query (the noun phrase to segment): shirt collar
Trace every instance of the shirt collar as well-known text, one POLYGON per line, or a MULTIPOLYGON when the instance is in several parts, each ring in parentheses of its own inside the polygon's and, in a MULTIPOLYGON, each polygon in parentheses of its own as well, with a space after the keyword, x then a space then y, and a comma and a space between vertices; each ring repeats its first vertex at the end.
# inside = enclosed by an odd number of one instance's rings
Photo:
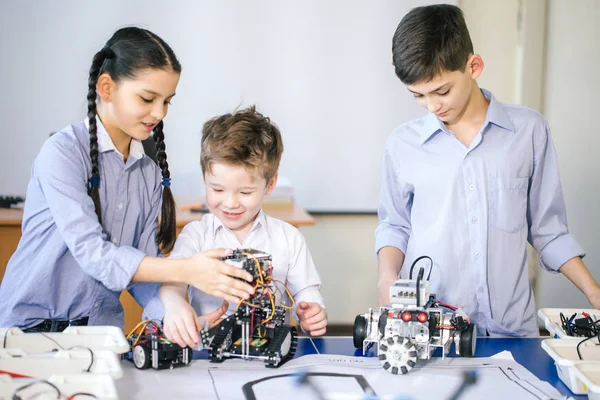
MULTIPOLYGON (((120 153, 116 148, 113 142, 108 133, 105 129, 99 117, 96 115, 97 133, 99 153, 107 152, 113 150, 120 154, 120 153)), ((138 140, 132 138, 130 145, 129 152, 131 156, 137 159, 141 159, 145 154, 142 142, 138 140)), ((86 127, 89 132, 89 119, 86 118, 84 121, 86 127)))
MULTIPOLYGON (((516 132, 508 114, 502 104, 497 101, 491 92, 485 89, 480 89, 485 98, 490 101, 486 115, 486 121, 484 124, 492 123, 511 132, 516 132)), ((442 121, 433 113, 428 113, 423 119, 423 123, 421 131, 421 145, 422 145, 435 134, 440 131, 444 131, 450 133, 442 121)))
MULTIPOLYGON (((261 209, 258 214, 254 221, 252 226, 249 232, 250 232, 260 227, 266 227, 266 215, 262 209, 261 209)), ((220 219, 213 215, 213 237, 215 237, 220 229, 228 229, 223 223, 220 219)))

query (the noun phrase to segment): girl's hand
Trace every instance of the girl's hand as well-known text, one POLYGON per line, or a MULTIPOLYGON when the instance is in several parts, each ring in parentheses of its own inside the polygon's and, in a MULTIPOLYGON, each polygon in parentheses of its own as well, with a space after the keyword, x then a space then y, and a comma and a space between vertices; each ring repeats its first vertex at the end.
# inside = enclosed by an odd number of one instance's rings
POLYGON ((231 250, 220 249, 216 249, 199 253, 189 258, 190 263, 188 269, 186 283, 187 283, 206 293, 226 300, 233 303, 238 303, 242 298, 247 299, 254 293, 254 288, 249 284, 243 281, 252 282, 252 275, 242 269, 231 266, 218 258, 226 256, 230 254, 231 250))

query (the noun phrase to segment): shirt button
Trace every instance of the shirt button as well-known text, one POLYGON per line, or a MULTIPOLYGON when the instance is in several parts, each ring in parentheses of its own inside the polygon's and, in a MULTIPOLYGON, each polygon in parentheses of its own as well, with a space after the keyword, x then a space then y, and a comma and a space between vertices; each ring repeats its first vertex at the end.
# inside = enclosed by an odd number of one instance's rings
POLYGON ((112 239, 112 243, 117 244, 118 240, 118 237, 113 237, 112 239))
POLYGON ((119 203, 118 205, 118 209, 122 209, 123 207, 123 203, 119 203))
POLYGON ((123 178, 126 174, 126 172, 122 172, 122 173, 123 178))
POLYGON ((476 258, 479 258, 481 254, 479 253, 481 252, 475 252, 475 254, 474 254, 476 258))
POLYGON ((98 308, 99 306, 99 302, 97 302, 94 304, 94 308, 98 308))
POLYGON ((469 187, 470 190, 474 190, 475 189, 475 185, 474 184, 470 184, 469 187))
POLYGON ((477 223, 478 222, 478 218, 477 217, 473 217, 472 219, 472 223, 477 223))

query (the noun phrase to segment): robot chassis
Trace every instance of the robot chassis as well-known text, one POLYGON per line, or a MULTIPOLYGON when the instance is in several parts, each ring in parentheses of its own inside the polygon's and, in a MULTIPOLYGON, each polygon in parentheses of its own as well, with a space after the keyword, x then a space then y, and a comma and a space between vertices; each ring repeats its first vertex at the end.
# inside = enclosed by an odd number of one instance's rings
POLYGON ((382 367, 389 372, 395 374, 407 374, 416 364, 418 359, 427 360, 431 358, 437 348, 442 348, 442 359, 448 354, 451 345, 454 341, 456 353, 464 357, 474 357, 476 342, 476 325, 470 322, 462 310, 438 301, 430 291, 429 279, 433 262, 427 255, 416 259, 411 267, 409 279, 399 279, 390 286, 390 304, 375 308, 370 308, 368 312, 357 316, 354 323, 353 340, 355 347, 366 353, 373 344, 377 344, 377 353, 382 367), (424 268, 420 268, 416 280, 412 280, 412 271, 417 262, 428 258, 431 264, 427 280, 423 280, 424 268))

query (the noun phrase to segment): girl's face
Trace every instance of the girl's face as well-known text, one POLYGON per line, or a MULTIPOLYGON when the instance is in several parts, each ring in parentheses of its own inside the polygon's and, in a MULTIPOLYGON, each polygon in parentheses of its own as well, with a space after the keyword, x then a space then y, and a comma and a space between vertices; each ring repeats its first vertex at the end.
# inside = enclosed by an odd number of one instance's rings
POLYGON ((113 81, 107 74, 103 74, 98 80, 98 91, 101 99, 98 112, 106 129, 109 133, 121 136, 126 135, 131 138, 141 141, 147 139, 156 125, 166 116, 171 99, 175 96, 176 87, 179 81, 180 75, 170 70, 156 69, 148 69, 140 72, 132 79, 123 79, 118 82, 113 81))

